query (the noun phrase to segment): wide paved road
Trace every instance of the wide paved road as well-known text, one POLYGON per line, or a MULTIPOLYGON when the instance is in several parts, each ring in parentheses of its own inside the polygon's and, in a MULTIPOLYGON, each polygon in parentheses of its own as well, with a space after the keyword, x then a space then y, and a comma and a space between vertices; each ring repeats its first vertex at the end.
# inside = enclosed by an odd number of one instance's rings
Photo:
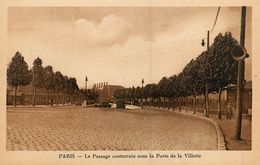
POLYGON ((58 107, 54 108, 29 108, 25 109, 21 108, 7 110, 7 150, 46 150, 50 151, 59 150, 216 150, 217 144, 217 138, 215 128, 206 122, 194 118, 171 112, 148 110, 128 110, 123 112, 112 109, 84 108, 77 107, 58 107))

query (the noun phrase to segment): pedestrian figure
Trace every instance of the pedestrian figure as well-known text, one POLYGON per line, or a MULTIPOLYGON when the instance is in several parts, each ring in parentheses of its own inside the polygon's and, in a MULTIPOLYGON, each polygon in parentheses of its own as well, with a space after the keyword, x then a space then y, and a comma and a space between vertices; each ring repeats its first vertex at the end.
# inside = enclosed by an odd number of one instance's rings
POLYGON ((248 109, 248 115, 250 122, 252 119, 252 109, 250 109, 252 108, 248 109))
POLYGON ((231 103, 228 103, 226 109, 226 114, 227 120, 231 120, 232 114, 232 108, 230 104, 231 103))

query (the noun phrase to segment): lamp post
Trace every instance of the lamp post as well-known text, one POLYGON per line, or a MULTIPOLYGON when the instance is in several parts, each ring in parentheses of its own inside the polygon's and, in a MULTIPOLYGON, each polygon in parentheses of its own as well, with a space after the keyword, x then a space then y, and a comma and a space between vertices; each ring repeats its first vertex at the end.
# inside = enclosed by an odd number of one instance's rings
MULTIPOLYGON (((205 86, 205 97, 206 95, 205 100, 205 112, 206 110, 205 115, 207 117, 209 117, 209 106, 208 91, 208 81, 206 77, 205 86)), ((209 50, 209 29, 207 32, 207 53, 209 50)), ((201 45, 204 46, 205 44, 204 39, 202 39, 201 45)))
POLYGON ((144 79, 142 77, 142 81, 141 84, 142 82, 141 95, 141 107, 143 110, 143 89, 144 79))
POLYGON ((36 94, 35 90, 36 92, 35 81, 35 67, 33 67, 32 71, 32 75, 33 89, 33 96, 32 101, 33 99, 33 104, 31 105, 35 106, 35 92, 36 94))
POLYGON ((88 104, 88 97, 87 94, 88 96, 87 91, 87 83, 88 79, 86 75, 85 80, 85 94, 86 100, 86 104, 88 104))
POLYGON ((85 82, 85 92, 87 89, 87 83, 88 79, 86 75, 85 82))

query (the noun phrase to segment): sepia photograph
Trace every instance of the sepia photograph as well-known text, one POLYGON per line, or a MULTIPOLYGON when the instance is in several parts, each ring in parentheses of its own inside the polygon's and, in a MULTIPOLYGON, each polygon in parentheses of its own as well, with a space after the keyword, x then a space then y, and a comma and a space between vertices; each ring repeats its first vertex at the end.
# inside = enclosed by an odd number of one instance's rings
POLYGON ((61 7, 36 7, 14 6, 8 7, 7 16, 7 30, 8 40, 6 62, 6 151, 192 151, 252 151, 252 130, 254 111, 252 104, 252 6, 242 6, 176 7, 108 7, 75 7, 71 6, 61 7))

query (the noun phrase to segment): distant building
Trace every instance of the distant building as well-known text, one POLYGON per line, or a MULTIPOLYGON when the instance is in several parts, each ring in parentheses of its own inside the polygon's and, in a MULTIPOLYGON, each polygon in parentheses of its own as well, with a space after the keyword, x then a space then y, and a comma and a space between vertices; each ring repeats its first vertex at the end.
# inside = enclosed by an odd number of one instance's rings
POLYGON ((124 89, 124 87, 119 85, 110 85, 106 84, 101 87, 103 88, 97 88, 96 90, 98 91, 99 95, 99 102, 115 102, 115 99, 114 94, 116 90, 124 89))

